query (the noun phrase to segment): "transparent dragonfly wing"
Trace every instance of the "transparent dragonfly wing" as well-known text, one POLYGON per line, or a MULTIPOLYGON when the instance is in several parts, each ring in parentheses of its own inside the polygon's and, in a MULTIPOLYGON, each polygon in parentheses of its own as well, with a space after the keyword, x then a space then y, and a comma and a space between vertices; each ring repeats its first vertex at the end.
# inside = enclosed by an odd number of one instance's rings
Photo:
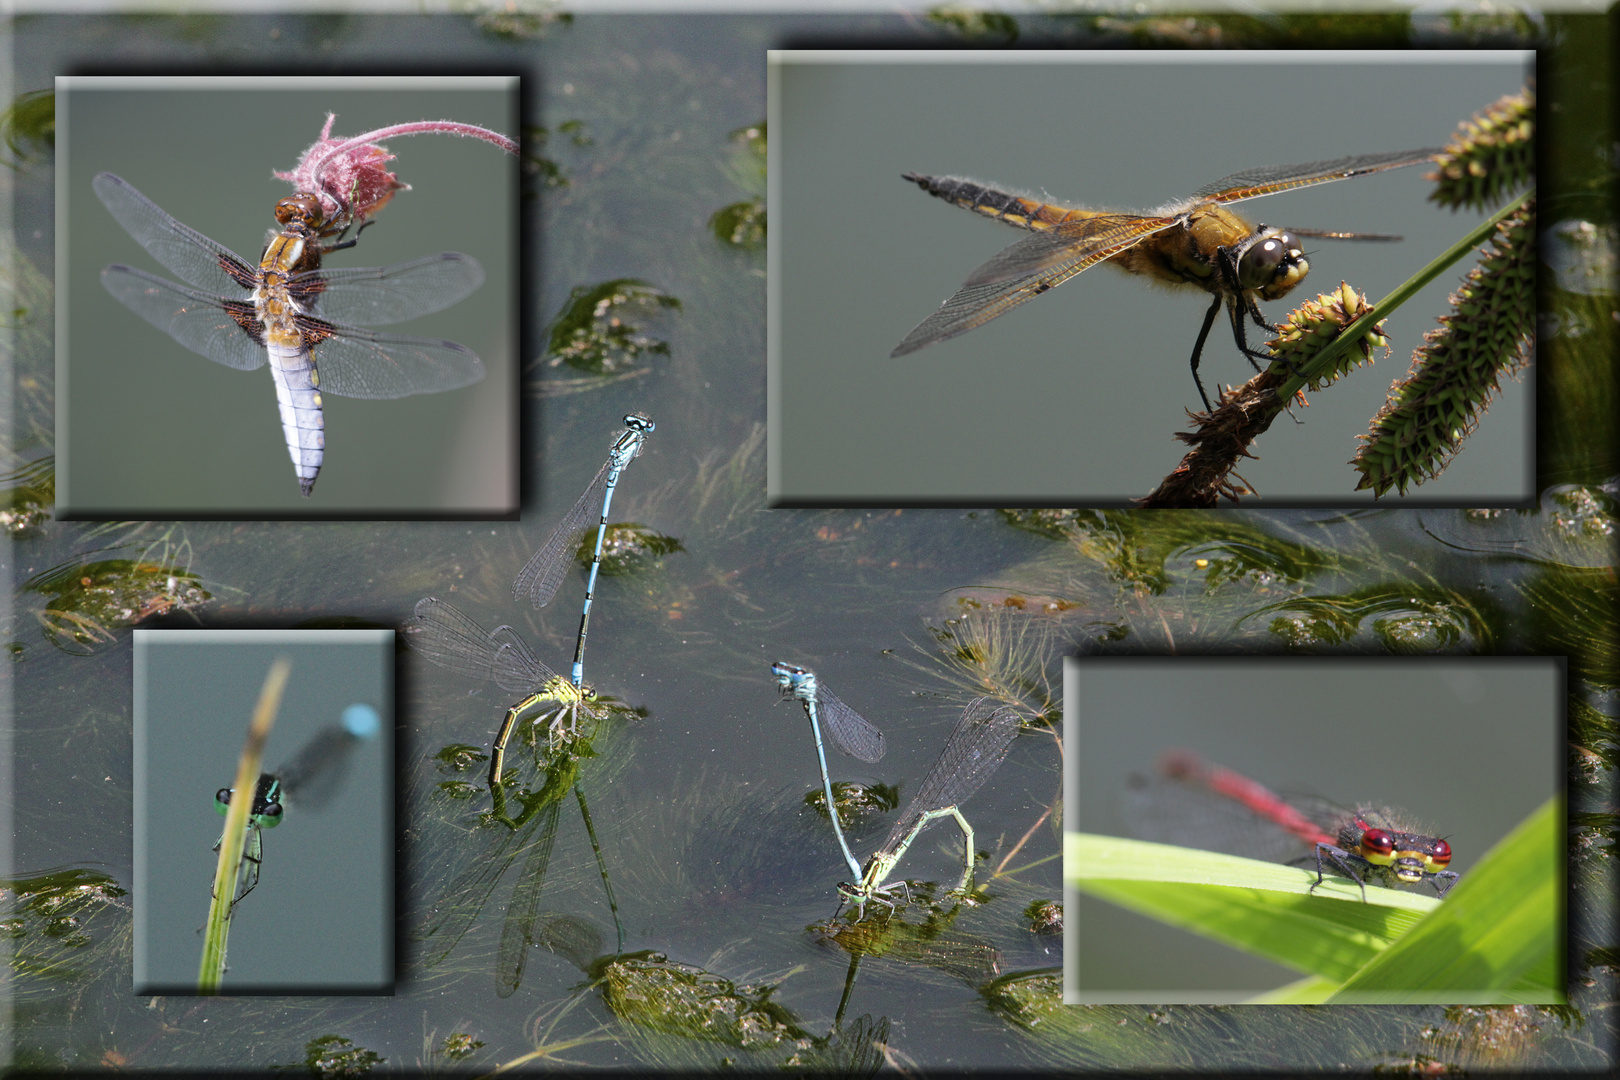
POLYGON ((295 321, 306 342, 311 343, 322 391, 348 397, 376 400, 453 390, 484 379, 485 367, 475 352, 453 342, 400 335, 380 334, 307 316, 297 316, 295 321))
POLYGON ((489 632, 452 605, 429 596, 416 603, 413 617, 405 621, 401 628, 408 646, 433 663, 471 679, 486 681, 494 679, 493 658, 496 646, 492 643, 489 632))
POLYGON ((288 283, 291 292, 320 316, 340 322, 367 325, 387 324, 437 312, 460 302, 479 288, 486 278, 480 263, 466 255, 446 252, 384 267, 323 269, 293 276, 288 283))
POLYGON ((292 759, 277 770, 286 796, 298 807, 318 809, 325 805, 341 787, 354 749, 361 739, 340 726, 333 725, 319 731, 292 759))
POLYGON ((94 191, 121 226, 160 263, 192 285, 209 293, 226 296, 251 290, 257 270, 235 253, 174 219, 120 177, 110 173, 100 173, 91 181, 94 191))
POLYGON ((602 465, 595 477, 543 545, 528 561, 513 581, 513 599, 520 601, 526 598, 537 608, 546 606, 554 597, 567 573, 574 563, 574 556, 586 531, 593 525, 600 525, 602 500, 613 464, 611 459, 602 465))
POLYGON ((119 264, 113 264, 102 270, 101 280, 107 291, 137 315, 190 350, 216 362, 238 370, 253 370, 265 364, 268 355, 263 345, 248 334, 238 319, 257 319, 252 302, 226 301, 119 264))
POLYGON ((534 656, 526 644, 513 628, 503 624, 490 633, 490 640, 495 648, 492 658, 492 665, 496 682, 505 690, 520 692, 534 691, 547 682, 558 678, 556 672, 534 656))
POLYGON ((401 627, 408 646, 432 663, 472 679, 495 682, 505 690, 526 693, 557 677, 554 671, 534 657, 526 645, 511 627, 504 625, 490 632, 449 603, 429 596, 417 602, 413 615, 401 627))
POLYGON ((917 327, 889 354, 895 358, 975 329, 1091 267, 1133 247, 1147 237, 1172 227, 1179 218, 1100 214, 1093 217, 1068 222, 1028 236, 1005 249, 977 269, 954 295, 917 327))
POLYGON ((1137 839, 1281 863, 1309 853, 1312 849, 1300 837, 1232 799, 1225 798, 1198 784, 1175 778, 1131 776, 1118 808, 1124 832, 1137 839))
POLYGON ((1225 204, 1241 201, 1295 188, 1314 185, 1431 161, 1443 151, 1437 147, 1348 157, 1304 164, 1264 166, 1230 175, 1203 187, 1194 193, 1193 199, 1225 204))
POLYGON ((819 717, 831 743, 843 753, 869 763, 875 763, 885 755, 886 747, 883 733, 818 682, 816 697, 819 717))
POLYGON ((561 804, 560 800, 552 802, 542 814, 539 837, 527 847, 527 856, 507 907, 496 959, 497 997, 510 997, 520 986, 527 956, 536 942, 535 923, 555 840, 561 804))
POLYGON ((924 778, 916 794, 879 850, 890 851, 903 840, 925 814, 964 803, 994 774, 1005 758, 1021 727, 1021 717, 1015 708, 996 704, 995 699, 980 697, 967 706, 938 758, 924 778))

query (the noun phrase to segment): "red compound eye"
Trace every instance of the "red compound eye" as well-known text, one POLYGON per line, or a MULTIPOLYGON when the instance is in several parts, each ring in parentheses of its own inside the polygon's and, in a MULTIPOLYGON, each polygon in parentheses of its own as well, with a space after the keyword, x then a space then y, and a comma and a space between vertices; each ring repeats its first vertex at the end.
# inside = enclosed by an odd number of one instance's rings
POLYGON ((1452 856, 1452 852, 1448 843, 1443 840, 1435 840, 1427 858, 1432 865, 1442 868, 1448 866, 1452 856))
POLYGON ((1374 828, 1364 832, 1361 839, 1361 846, 1367 853, 1383 856, 1392 855, 1395 845, 1393 836, 1387 831, 1374 828))

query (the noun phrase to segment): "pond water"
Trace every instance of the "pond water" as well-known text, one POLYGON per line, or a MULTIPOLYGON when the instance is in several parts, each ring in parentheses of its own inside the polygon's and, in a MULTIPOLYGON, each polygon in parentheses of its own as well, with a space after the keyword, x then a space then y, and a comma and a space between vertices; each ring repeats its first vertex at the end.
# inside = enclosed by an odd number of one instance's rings
MULTIPOLYGON (((293 1066, 308 1059, 393 1070, 572 1064, 678 1068, 830 1064, 866 1073, 884 1060, 926 1068, 1094 1066, 1352 1067, 1432 1060, 1600 1067, 1612 1061, 1611 977, 1570 961, 1575 1014, 1409 1010, 1078 1009, 1060 1005, 1061 938, 1030 929, 1026 907, 1061 897, 1062 657, 1076 655, 1540 653, 1568 656, 1572 738, 1589 770, 1571 779, 1571 811, 1611 808, 1614 699, 1612 411, 1568 392, 1612 382, 1612 294, 1557 296, 1562 336, 1543 343, 1541 502, 1525 510, 1405 509, 1176 513, 766 507, 765 249, 748 241, 762 232, 765 50, 810 34, 911 33, 900 20, 589 16, 540 28, 509 15, 504 37, 469 17, 40 18, 17 26, 17 88, 31 89, 84 61, 323 60, 336 65, 420 54, 523 75, 532 154, 524 377, 522 521, 41 523, 11 545, 13 872, 16 1060, 39 1068, 293 1066), (615 702, 573 760, 540 762, 521 744, 508 760, 534 798, 492 823, 483 756, 515 694, 433 666, 401 646, 397 659, 398 979, 393 997, 136 998, 131 992, 131 627, 401 627, 423 596, 448 600, 487 628, 508 623, 552 670, 568 670, 584 583, 580 568, 542 611, 512 601, 510 581, 588 484, 631 411, 658 423, 615 494, 612 520, 642 525, 641 545, 597 585, 586 680, 615 702), (944 898, 962 859, 955 825, 936 823, 911 848, 901 876, 937 884, 888 925, 830 926, 847 871, 826 822, 804 801, 821 787, 803 711, 779 699, 770 667, 778 659, 806 666, 886 735, 887 755, 872 765, 832 753, 833 779, 914 791, 969 699, 988 692, 1020 704, 1028 723, 1002 767, 965 806, 980 851, 973 904, 944 898), (605 373, 546 363, 547 330, 572 299, 609 297, 605 373)), ((18 333, 12 455, 17 467, 50 451, 50 344, 37 329, 18 333)), ((43 279, 51 274, 51 168, 41 162, 15 175, 18 248, 43 279)), ((1608 940, 1606 844, 1575 860, 1572 957, 1608 940)), ((300 916, 297 895, 278 894, 269 868, 241 916, 300 916)), ((850 844, 864 860, 893 822, 881 812, 854 821, 850 844)), ((1574 40, 1545 63, 1580 71, 1589 59, 1574 40)), ((200 923, 213 859, 205 844, 196 859, 200 923)), ((1559 213, 1607 220, 1595 202, 1559 213)))

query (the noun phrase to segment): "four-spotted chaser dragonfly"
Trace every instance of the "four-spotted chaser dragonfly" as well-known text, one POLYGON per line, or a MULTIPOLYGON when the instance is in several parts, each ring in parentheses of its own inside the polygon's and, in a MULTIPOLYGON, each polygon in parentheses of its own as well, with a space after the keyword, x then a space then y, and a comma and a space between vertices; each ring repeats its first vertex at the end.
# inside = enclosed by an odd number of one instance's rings
POLYGON ((272 230, 257 266, 174 219, 116 175, 101 172, 93 180, 94 191, 118 221, 154 258, 196 288, 188 288, 118 263, 105 267, 101 276, 106 290, 138 315, 192 351, 232 368, 251 371, 270 361, 287 446, 304 496, 311 492, 322 463, 325 442, 321 392, 359 398, 386 399, 457 389, 483 379, 485 367, 473 351, 450 341, 369 332, 343 323, 387 324, 442 310, 470 295, 485 281, 477 260, 458 253, 443 253, 385 267, 321 269, 321 255, 355 245, 355 239, 323 245, 323 216, 317 196, 303 192, 281 200, 274 211, 281 231, 272 230))
POLYGON ((996 190, 962 178, 902 174, 929 194, 1035 234, 1009 246, 976 270, 941 308, 915 328, 891 353, 894 358, 971 330, 1101 262, 1169 284, 1196 287, 1214 295, 1191 354, 1191 370, 1207 410, 1211 407, 1198 373, 1201 352, 1219 309, 1227 307, 1237 347, 1255 368, 1269 355, 1248 346, 1244 314, 1265 331, 1278 329, 1264 319, 1256 303, 1284 296, 1306 276, 1309 266, 1299 238, 1394 240, 1388 235, 1277 229, 1249 223, 1224 205, 1278 192, 1431 161, 1440 150, 1422 149, 1284 166, 1271 166, 1237 173, 1199 189, 1192 197, 1145 215, 1068 208, 996 190))

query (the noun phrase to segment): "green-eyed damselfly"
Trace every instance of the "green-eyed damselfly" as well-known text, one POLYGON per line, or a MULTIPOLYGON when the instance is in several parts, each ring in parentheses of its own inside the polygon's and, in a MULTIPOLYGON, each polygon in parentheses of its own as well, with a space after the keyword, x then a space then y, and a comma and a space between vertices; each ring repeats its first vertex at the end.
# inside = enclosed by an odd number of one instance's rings
POLYGON ((508 709, 492 747, 489 777, 492 788, 501 782, 506 748, 519 717, 551 705, 551 710, 540 712, 536 720, 547 719, 550 737, 577 733, 577 712, 583 708, 588 712, 595 695, 588 687, 576 686, 536 658, 511 626, 503 625, 490 632, 449 603, 429 596, 416 603, 414 616, 401 627, 409 645, 429 661, 470 678, 494 681, 505 690, 529 695, 508 709))
MULTIPOLYGON (((232 902, 233 909, 258 883, 263 857, 262 831, 277 826, 284 816, 284 800, 308 809, 318 809, 329 801, 341 785, 351 753, 358 743, 376 736, 380 722, 377 710, 368 704, 353 704, 344 709, 340 723, 323 727, 282 768, 260 774, 248 820, 244 853, 232 902)), ((215 794, 215 808, 221 816, 227 813, 235 789, 221 788, 215 794)), ((213 848, 218 851, 224 836, 213 848)))

